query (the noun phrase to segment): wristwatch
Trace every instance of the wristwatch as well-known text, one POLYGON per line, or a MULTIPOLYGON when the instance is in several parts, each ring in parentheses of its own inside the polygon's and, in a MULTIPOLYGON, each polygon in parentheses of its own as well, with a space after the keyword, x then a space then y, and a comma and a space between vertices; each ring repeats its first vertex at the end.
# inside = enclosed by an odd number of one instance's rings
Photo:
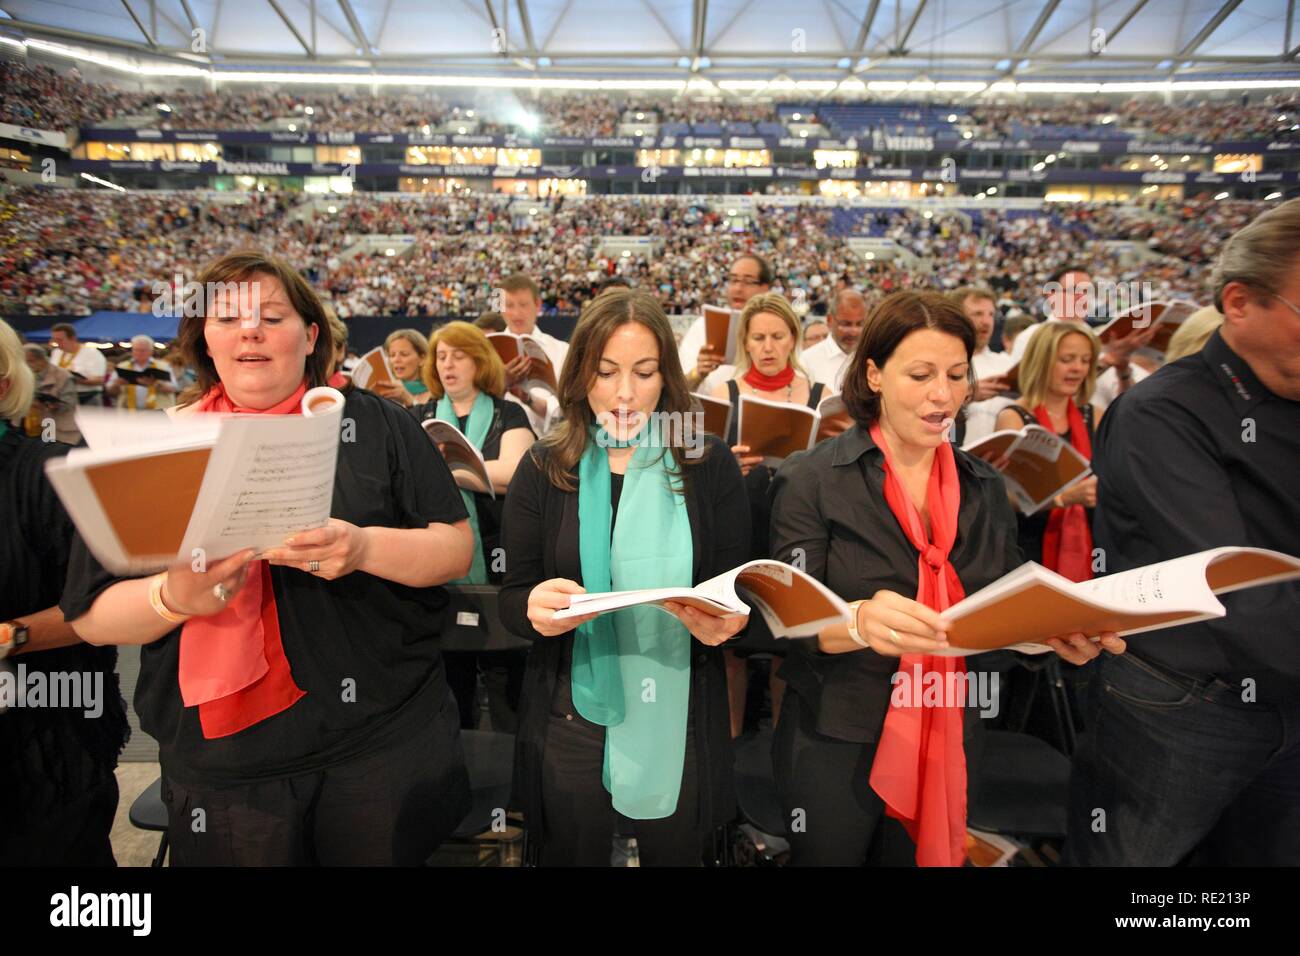
POLYGON ((28 626, 15 620, 11 620, 0 625, 0 659, 6 658, 20 647, 28 643, 30 631, 28 626))

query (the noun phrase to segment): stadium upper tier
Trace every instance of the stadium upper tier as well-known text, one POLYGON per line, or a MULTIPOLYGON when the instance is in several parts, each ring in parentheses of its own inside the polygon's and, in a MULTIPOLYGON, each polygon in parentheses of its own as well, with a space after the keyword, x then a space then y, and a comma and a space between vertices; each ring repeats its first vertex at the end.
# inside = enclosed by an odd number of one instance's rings
POLYGON ((768 257, 777 273, 776 286, 813 314, 822 313, 838 282, 885 291, 922 284, 946 289, 975 282, 999 290, 1005 308, 1038 309, 1041 283, 1062 264, 1081 264, 1109 282, 1148 282, 1150 296, 1185 295, 1205 301, 1208 264, 1224 240, 1266 206, 1260 202, 1151 203, 1145 206, 1088 204, 926 209, 748 198, 592 197, 537 203, 486 194, 319 197, 296 194, 130 193, 24 188, 0 194, 0 312, 82 316, 96 310, 149 310, 159 287, 228 251, 254 246, 274 251, 304 270, 344 318, 361 315, 463 316, 487 310, 492 290, 505 276, 520 270, 538 278, 547 310, 577 310, 600 278, 615 272, 658 295, 669 312, 689 313, 722 298, 727 268, 736 255, 750 250, 768 257))
POLYGON ((1116 101, 1081 99, 1046 104, 970 101, 957 105, 826 99, 813 103, 776 103, 746 99, 702 100, 649 95, 563 94, 483 94, 457 102, 432 94, 351 94, 314 90, 308 93, 235 87, 204 93, 185 89, 138 91, 85 80, 74 70, 62 74, 49 67, 0 63, 0 122, 46 130, 80 127, 153 128, 180 130, 247 130, 297 128, 319 132, 529 134, 540 133, 587 138, 656 132, 662 135, 784 136, 818 126, 843 139, 873 134, 930 136, 949 132, 965 138, 1097 138, 1142 136, 1185 141, 1292 139, 1300 128, 1300 99, 1291 94, 1199 102, 1166 103, 1156 98, 1116 101))

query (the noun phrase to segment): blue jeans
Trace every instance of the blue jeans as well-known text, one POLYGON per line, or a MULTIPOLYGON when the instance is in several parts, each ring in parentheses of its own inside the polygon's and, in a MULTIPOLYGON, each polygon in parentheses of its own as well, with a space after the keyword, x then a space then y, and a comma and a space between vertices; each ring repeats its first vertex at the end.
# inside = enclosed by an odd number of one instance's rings
POLYGON ((1094 718, 1076 753, 1072 770, 1066 863, 1091 866, 1170 866, 1185 862, 1197 850, 1196 861, 1222 865, 1300 865, 1300 701, 1273 706, 1241 701, 1242 690, 1215 679, 1197 680, 1167 672, 1130 653, 1096 660, 1094 718))

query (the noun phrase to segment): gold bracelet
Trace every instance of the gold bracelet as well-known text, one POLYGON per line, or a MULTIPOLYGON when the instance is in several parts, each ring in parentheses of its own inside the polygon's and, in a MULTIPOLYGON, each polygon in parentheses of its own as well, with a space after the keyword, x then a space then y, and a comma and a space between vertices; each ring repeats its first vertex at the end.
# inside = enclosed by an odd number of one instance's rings
POLYGON ((163 601, 161 592, 168 573, 164 571, 151 578, 148 592, 150 605, 155 612, 166 621, 170 623, 182 623, 190 619, 191 615, 178 614, 168 609, 163 601))
POLYGON ((849 615, 847 627, 849 637, 857 644, 866 649, 871 649, 871 645, 860 636, 857 624, 858 611, 860 607, 864 602, 862 599, 849 604, 849 615))

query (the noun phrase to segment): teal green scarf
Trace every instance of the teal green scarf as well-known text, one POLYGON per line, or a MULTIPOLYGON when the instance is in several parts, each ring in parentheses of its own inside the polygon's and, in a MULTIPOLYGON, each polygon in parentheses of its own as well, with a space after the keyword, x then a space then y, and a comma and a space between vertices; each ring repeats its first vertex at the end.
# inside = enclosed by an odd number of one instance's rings
MULTIPOLYGON (((413 380, 403 380, 403 385, 408 392, 414 396, 418 396, 427 393, 429 389, 422 380, 415 379, 413 380)), ((451 423, 455 424, 454 418, 451 423)))
MULTIPOLYGON (((651 605, 605 614, 579 627, 573 650, 572 695, 577 710, 585 718, 607 728, 602 780, 616 810, 631 819, 659 819, 672 815, 676 809, 683 770, 690 687, 691 637, 679 620, 651 605)), ((594 430, 578 466, 578 496, 582 579, 587 592, 692 585, 693 542, 685 498, 670 488, 672 454, 645 434, 654 430, 646 426, 627 469, 611 543, 611 476, 606 449, 599 440, 615 445, 606 433, 594 430)))
MULTIPOLYGON (((468 575, 453 582, 459 584, 487 584, 487 576, 474 493, 462 488, 460 493, 468 513, 474 548, 473 561, 468 575)), ((466 423, 465 434, 470 443, 481 451, 495 412, 494 403, 488 394, 479 391, 470 412, 466 423)), ((438 402, 435 417, 459 428, 458 419, 452 401, 445 392, 438 402)))

